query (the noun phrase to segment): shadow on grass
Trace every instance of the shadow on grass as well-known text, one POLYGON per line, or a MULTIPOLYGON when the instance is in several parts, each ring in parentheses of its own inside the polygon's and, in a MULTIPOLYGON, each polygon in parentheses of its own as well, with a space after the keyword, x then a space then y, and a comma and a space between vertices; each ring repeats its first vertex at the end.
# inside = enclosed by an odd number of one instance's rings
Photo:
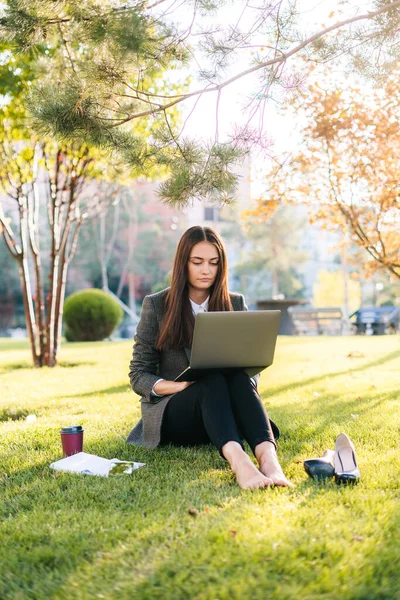
POLYGON ((32 369, 34 368, 32 364, 27 361, 26 362, 14 363, 0 365, 0 375, 10 372, 25 369, 32 369))
MULTIPOLYGON (((43 513, 52 526, 48 529, 22 533, 17 523, 18 542, 12 551, 22 562, 18 575, 7 589, 15 592, 29 588, 31 600, 42 600, 45 594, 59 598, 95 598, 98 591, 107 599, 154 598, 173 600, 191 598, 200 584, 202 592, 201 598, 221 597, 228 598, 240 583, 245 586, 240 597, 259 599, 304 597, 301 588, 310 584, 310 564, 316 580, 328 564, 330 571, 344 563, 348 544, 353 544, 359 557, 361 540, 352 540, 343 527, 339 547, 331 551, 331 533, 316 546, 304 524, 296 520, 286 527, 284 539, 270 536, 264 531, 251 545, 234 542, 236 533, 230 530, 238 521, 237 510, 244 509, 248 515, 254 507, 262 506, 264 516, 268 516, 282 493, 290 500, 303 494, 301 506, 315 510, 313 523, 323 518, 320 512, 326 494, 334 495, 339 511, 348 506, 347 491, 333 485, 305 481, 294 490, 262 490, 253 494, 240 492, 235 485, 223 484, 213 501, 205 492, 203 475, 204 463, 189 470, 181 461, 188 456, 180 452, 174 453, 176 464, 171 467, 172 473, 161 476, 157 482, 158 492, 153 488, 142 491, 143 478, 135 477, 135 485, 125 486, 111 484, 111 480, 95 481, 89 479, 75 502, 70 499, 79 490, 70 476, 58 475, 55 482, 65 503, 65 508, 54 506, 54 493, 43 513), (179 479, 171 506, 162 494, 171 491, 170 478, 179 479), (55 507, 61 523, 62 537, 55 529, 51 515, 55 507), (70 587, 76 572, 79 573, 81 592, 70 587), (112 537, 107 532, 119 526, 119 535, 112 537), (91 518, 90 535, 82 535, 88 524, 91 518), (86 579, 88 586, 87 596, 81 591, 86 579), (86 522, 81 522, 79 515, 85 512, 86 522), (69 548, 67 561, 64 548, 69 548), (79 511, 78 516, 72 514, 74 509, 79 511), (268 594, 262 586, 268 584, 268 594)), ((362 578, 366 563, 340 575, 338 583, 351 584, 352 596, 340 595, 344 598, 392 599, 396 565, 392 548, 382 555, 367 554, 366 559, 380 591, 369 588, 369 594, 362 596, 369 586, 362 578), (381 582, 387 573, 386 586, 382 589, 381 582)), ((395 531, 396 518, 381 534, 383 538, 395 531)), ((306 597, 316 599, 321 596, 310 593, 306 597)), ((214 462, 205 448, 206 458, 214 462)))
MULTIPOLYGON (((370 362, 358 367, 349 366, 349 369, 344 371, 328 373, 324 373, 323 375, 306 379, 279 387, 270 392, 267 390, 262 393, 262 398, 266 400, 287 391, 296 389, 307 386, 326 379, 337 377, 348 374, 350 372, 360 372, 379 366, 397 358, 400 358, 400 350, 398 350, 387 354, 378 360, 370 362)), ((79 394, 80 397, 89 397, 106 394, 114 394, 123 393, 132 390, 128 382, 126 384, 100 389, 85 393, 79 394)), ((77 363, 73 366, 85 365, 96 364, 94 363, 77 363)), ((62 395, 58 397, 68 398, 72 397, 76 398, 76 394, 69 396, 62 395)), ((64 366, 68 366, 67 362, 64 366)))
MULTIPOLYGON (((243 597, 268 599, 301 597, 301 586, 309 584, 310 563, 316 575, 324 573, 325 562, 331 570, 343 563, 345 556, 341 548, 332 553, 328 541, 314 551, 305 526, 294 519, 288 526, 278 552, 266 531, 252 545, 237 543, 231 530, 239 509, 250 515, 254 508, 261 505, 265 518, 272 519, 278 498, 284 493, 288 503, 301 497, 299 506, 313 508, 313 522, 324 518, 319 514, 326 494, 335 495, 337 507, 348 511, 347 491, 332 483, 319 483, 305 478, 294 490, 260 490, 253 494, 239 490, 227 465, 212 446, 189 448, 164 447, 154 450, 125 445, 122 435, 96 439, 84 447, 88 453, 146 462, 146 466, 129 477, 103 478, 56 473, 49 470, 47 462, 40 461, 34 467, 13 473, 3 480, 5 495, 1 508, 4 533, 9 532, 14 552, 6 554, 5 567, 0 583, 0 597, 5 600, 26 596, 33 600, 54 597, 65 599, 100 597, 122 600, 133 598, 175 600, 193 597, 195 590, 203 589, 202 597, 230 597, 240 581, 245 588, 243 597), (79 590, 70 586, 78 574, 79 590), (88 585, 86 596, 83 588, 86 579, 88 585), (262 584, 268 584, 268 595, 262 584)), ((386 595, 367 591, 367 584, 358 571, 356 581, 350 581, 353 599, 393 598, 395 563, 392 549, 366 558, 374 577, 385 577, 382 565, 387 568, 386 595)), ((285 444, 285 458, 292 460, 298 449, 289 437, 285 444)), ((395 528, 390 524, 381 533, 383 539, 395 528)), ((376 399, 375 407, 386 398, 382 395, 376 399)), ((311 429, 317 437, 320 426, 311 429)), ((341 405, 339 399, 334 399, 336 409, 341 405)), ((343 577, 351 578, 352 571, 343 577)), ((369 408, 365 400, 363 410, 369 408)), ((357 552, 361 542, 356 541, 357 552)), ((319 598, 311 594, 307 598, 319 598)))
MULTIPOLYGON (((98 564, 102 581, 108 582, 102 590, 106 598, 125 599, 136 597, 145 600, 156 598, 170 600, 193 598, 251 598, 255 600, 305 598, 318 600, 322 597, 337 598, 337 589, 343 599, 391 600, 398 597, 395 591, 399 589, 396 561, 397 552, 394 543, 381 554, 380 549, 370 551, 367 536, 357 535, 357 520, 362 502, 359 489, 339 487, 332 482, 314 482, 306 479, 294 490, 265 490, 255 492, 253 496, 240 493, 228 503, 212 505, 219 511, 211 515, 201 505, 185 536, 171 536, 171 522, 164 529, 165 539, 159 538, 163 531, 155 529, 154 536, 144 538, 146 551, 143 557, 132 556, 130 549, 123 549, 108 565, 98 564), (275 502, 280 494, 284 494, 288 501, 302 495, 302 500, 297 506, 308 509, 309 520, 288 519, 284 537, 274 537, 273 528, 275 502), (243 521, 238 521, 236 509, 246 506, 249 511, 258 506, 264 496, 263 515, 271 525, 249 543, 236 542, 235 535, 240 536, 243 521), (340 519, 339 527, 334 533, 325 527, 336 508, 340 519), (334 506, 324 507, 325 497, 329 494, 334 501, 334 506), (354 549, 354 562, 347 568, 351 556, 351 545, 354 549), (125 565, 130 575, 122 572, 121 563, 125 565), (162 549, 157 547, 158 538, 162 545, 167 540, 162 549), (118 593, 112 586, 118 580, 118 593), (332 534, 335 538, 336 545, 332 546, 332 534), (239 529, 231 531, 232 523, 239 529)), ((394 511, 392 520, 374 536, 379 540, 394 539, 398 531, 399 513, 394 511)))
POLYGON ((28 415, 32 413, 32 410, 22 408, 14 407, 7 407, 0 410, 0 422, 17 421, 21 419, 25 419, 28 415))
POLYGON ((362 372, 372 368, 380 366, 398 358, 400 358, 400 349, 387 354, 379 359, 367 363, 358 367, 349 366, 350 369, 336 372, 327 372, 322 375, 305 379, 275 388, 272 392, 264 391, 262 397, 267 399, 285 392, 290 391, 316 383, 329 378, 335 378, 350 373, 362 372))
MULTIPOLYGON (((281 436, 278 442, 278 447, 282 446, 285 453, 290 449, 290 459, 303 455, 305 451, 309 451, 311 441, 317 452, 319 448, 323 451, 327 448, 321 448, 320 441, 325 438, 326 431, 333 428, 334 436, 329 447, 333 448, 335 443, 335 436, 342 431, 347 432, 350 436, 354 430, 355 436, 353 442, 357 441, 357 431, 361 422, 365 426, 365 418, 370 419, 372 411, 393 398, 393 394, 389 392, 379 393, 370 398, 361 398, 351 401, 338 395, 330 395, 323 398, 313 399, 305 409, 303 403, 292 401, 268 408, 269 416, 279 425, 281 432, 281 436)), ((379 443, 380 437, 379 427, 368 433, 371 442, 379 443)))
MULTIPOLYGON (((127 383, 122 385, 109 387, 103 389, 79 394, 79 398, 84 398, 97 396, 101 395, 114 394, 125 393, 131 391, 131 387, 127 383)), ((73 394, 68 396, 64 395, 58 396, 64 398, 76 398, 77 396, 73 394)))
MULTIPOLYGON (((321 484, 305 478, 294 490, 265 490, 252 493, 239 491, 227 466, 213 447, 187 448, 162 447, 154 451, 126 445, 124 440, 129 431, 128 425, 122 436, 111 434, 85 443, 85 451, 103 456, 145 462, 147 466, 130 476, 106 479, 50 472, 47 461, 39 461, 31 468, 10 473, 3 479, 4 501, 0 504, 4 530, 12 541, 13 553, 3 552, 6 566, 0 579, 0 599, 28 598, 39 600, 48 597, 85 599, 101 594, 111 600, 123 600, 132 598, 176 600, 189 598, 204 588, 201 597, 237 597, 237 580, 246 586, 240 596, 256 599, 305 597, 300 586, 308 586, 310 569, 322 577, 327 564, 340 584, 344 582, 351 587, 352 596, 341 595, 343 599, 382 600, 396 598, 393 547, 378 554, 365 554, 365 562, 374 580, 382 580, 382 594, 368 588, 368 582, 358 569, 356 580, 352 581, 352 571, 345 571, 339 577, 334 568, 344 564, 346 557, 341 550, 331 552, 328 536, 314 552, 313 542, 308 539, 307 524, 289 520, 285 535, 292 545, 289 549, 285 540, 276 542, 281 547, 276 552, 270 537, 254 538, 254 545, 236 543, 230 521, 236 510, 246 508, 245 514, 251 514, 257 503, 261 504, 265 519, 272 519, 280 495, 284 494, 288 504, 299 499, 299 507, 309 508, 313 522, 324 518, 319 513, 318 502, 328 494, 335 496, 335 506, 344 511, 354 510, 354 522, 358 517, 357 501, 345 500, 349 493, 333 483, 321 484), (75 576, 79 577, 80 589, 71 588, 75 576), (89 583, 87 593, 82 586, 82 581, 89 583), (294 562, 294 549, 298 548, 299 555, 294 562), (196 509, 192 516, 188 511, 189 507, 196 509)), ((360 420, 393 396, 389 393, 375 394, 371 397, 350 401, 334 394, 310 400, 306 408, 294 400, 273 408, 271 416, 282 429, 280 445, 286 466, 312 443, 317 445, 329 428, 356 426, 352 413, 360 420)), ((80 395, 84 397, 124 392, 130 387, 126 384, 80 395)), ((398 357, 398 352, 387 355, 378 361, 352 369, 361 371, 398 357)), ((381 531, 382 538, 394 539, 394 525, 390 523, 381 531)), ((44 438, 38 446, 35 440, 27 450, 44 449, 47 442, 44 438)), ((359 556, 363 541, 346 541, 355 544, 359 556)), ((340 375, 346 372, 325 375, 312 381, 340 375)), ((306 597, 315 600, 321 596, 311 592, 306 597)), ((344 521, 342 534, 346 536, 345 526, 350 520, 344 521)))
POLYGON ((81 361, 77 362, 67 361, 61 361, 56 365, 56 369, 57 367, 64 368, 71 368, 83 366, 90 366, 97 365, 97 362, 93 361, 81 361))
MULTIPOLYGON (((2 481, 5 499, 1 504, 3 534, 8 531, 13 544, 13 552, 5 557, 6 568, 0 581, 0 597, 5 600, 28 592, 32 600, 54 597, 71 575, 82 566, 86 568, 100 560, 98 552, 111 552, 127 538, 139 538, 141 547, 134 554, 136 563, 143 558, 143 549, 159 546, 171 533, 171 523, 192 520, 187 511, 189 507, 201 503, 213 504, 209 497, 210 486, 200 483, 194 486, 192 481, 206 469, 224 465, 217 452, 207 447, 192 451, 177 449, 156 452, 144 449, 135 449, 135 460, 146 462, 146 467, 129 477, 102 478, 58 473, 49 470, 47 462, 41 461, 31 468, 12 473, 2 481)), ((85 446, 86 451, 111 457, 132 458, 132 447, 112 438, 85 446)), ((236 485, 227 484, 214 502, 218 506, 235 498, 239 495, 236 485)))
MULTIPOLYGON (((25 361, 23 362, 6 364, 0 365, 0 375, 10 372, 24 369, 28 369, 32 370, 36 369, 31 362, 25 361)), ((83 361, 75 362, 65 361, 61 361, 54 367, 52 367, 52 370, 57 370, 57 368, 72 368, 86 366, 92 366, 98 364, 92 361, 83 361)))

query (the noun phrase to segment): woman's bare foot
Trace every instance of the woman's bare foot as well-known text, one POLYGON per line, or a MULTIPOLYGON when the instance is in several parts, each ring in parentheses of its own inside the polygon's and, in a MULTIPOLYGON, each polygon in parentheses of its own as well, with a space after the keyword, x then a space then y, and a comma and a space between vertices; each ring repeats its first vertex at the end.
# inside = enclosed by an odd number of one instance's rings
POLYGON ((224 445, 222 449, 223 454, 230 464, 239 485, 243 489, 252 489, 252 490, 272 485, 274 481, 261 473, 254 464, 238 443, 232 441, 224 445))
POLYGON ((255 453, 259 466, 260 472, 266 477, 272 480, 274 485, 286 487, 294 487, 292 483, 285 476, 277 457, 275 448, 273 444, 269 442, 263 442, 255 447, 255 453))
POLYGON ((239 486, 244 489, 255 489, 273 485, 273 481, 269 478, 265 476, 259 471, 246 453, 244 453, 245 455, 242 460, 237 461, 234 465, 231 465, 239 486))

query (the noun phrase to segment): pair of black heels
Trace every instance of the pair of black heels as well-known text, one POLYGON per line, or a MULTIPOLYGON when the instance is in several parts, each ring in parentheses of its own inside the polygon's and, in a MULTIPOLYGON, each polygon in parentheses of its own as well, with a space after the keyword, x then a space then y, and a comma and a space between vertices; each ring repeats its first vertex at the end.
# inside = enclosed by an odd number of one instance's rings
POLYGON ((304 468, 306 472, 311 478, 321 480, 334 477, 337 484, 354 484, 358 482, 360 478, 360 473, 357 462, 354 446, 346 434, 342 433, 337 436, 335 446, 335 450, 327 450, 321 457, 304 461, 304 468))

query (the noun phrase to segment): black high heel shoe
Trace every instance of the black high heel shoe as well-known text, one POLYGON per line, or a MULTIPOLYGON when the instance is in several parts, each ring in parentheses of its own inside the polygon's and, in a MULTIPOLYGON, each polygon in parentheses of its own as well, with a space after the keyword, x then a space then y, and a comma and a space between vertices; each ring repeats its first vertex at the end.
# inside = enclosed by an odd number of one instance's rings
POLYGON ((304 461, 303 465, 306 472, 311 478, 320 480, 329 478, 334 475, 334 451, 330 450, 326 450, 323 455, 319 458, 309 459, 304 461))
POLYGON ((337 437, 335 446, 334 457, 334 472, 336 484, 354 484, 358 482, 360 478, 360 473, 357 462, 354 446, 353 444, 346 434, 340 433, 337 437))

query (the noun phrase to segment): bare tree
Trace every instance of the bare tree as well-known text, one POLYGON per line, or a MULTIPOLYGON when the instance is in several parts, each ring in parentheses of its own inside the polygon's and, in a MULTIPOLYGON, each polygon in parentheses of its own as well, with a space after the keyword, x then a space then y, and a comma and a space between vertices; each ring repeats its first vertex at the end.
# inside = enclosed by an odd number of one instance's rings
POLYGON ((96 252, 101 271, 102 285, 103 290, 114 296, 124 311, 135 323, 138 318, 136 314, 135 300, 134 274, 129 268, 133 259, 138 230, 138 215, 137 198, 125 188, 119 185, 103 182, 97 186, 96 195, 104 208, 98 215, 97 219, 93 220, 92 225, 96 247, 96 252), (110 290, 108 273, 110 262, 114 255, 116 243, 121 237, 121 233, 127 234, 127 251, 124 256, 124 263, 120 275, 116 295, 110 290), (127 306, 121 299, 123 289, 128 280, 129 301, 127 306), (121 223, 121 214, 128 223, 127 228, 125 223, 121 223), (110 222, 112 227, 106 227, 110 222))
POLYGON ((12 141, 12 130, 5 126, 0 137, 0 185, 5 196, 0 198, 0 232, 11 255, 18 263, 27 328, 34 366, 55 366, 61 333, 63 308, 68 267, 75 253, 80 229, 84 219, 100 209, 96 199, 82 203, 83 193, 95 171, 91 170, 95 156, 86 145, 68 144, 59 147, 53 143, 41 143, 36 140, 12 141), (50 240, 48 259, 48 284, 45 278, 40 241, 45 225, 45 214, 47 214, 47 229, 50 240), (34 276, 33 284, 31 278, 31 270, 34 276))

